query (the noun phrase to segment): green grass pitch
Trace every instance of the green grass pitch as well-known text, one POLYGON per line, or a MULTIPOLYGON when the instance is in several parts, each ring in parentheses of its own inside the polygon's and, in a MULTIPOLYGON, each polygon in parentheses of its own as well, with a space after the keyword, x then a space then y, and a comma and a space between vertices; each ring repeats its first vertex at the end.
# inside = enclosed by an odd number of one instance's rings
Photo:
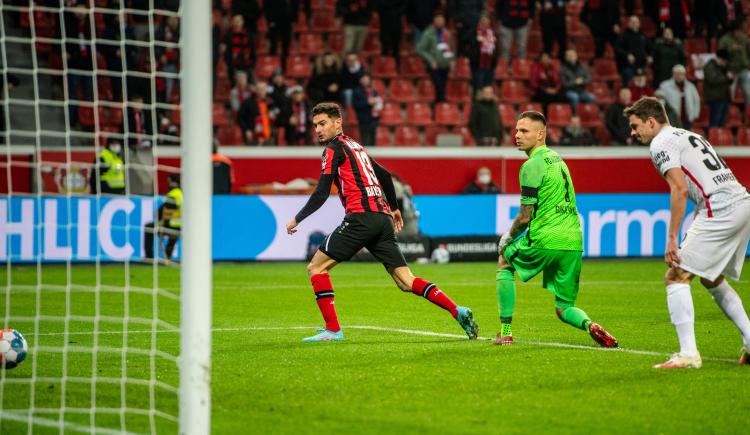
MULTIPOLYGON (((586 333, 561 323, 554 314, 553 299, 538 279, 518 284, 513 347, 499 347, 489 344, 498 327, 493 263, 413 265, 414 273, 436 283, 459 304, 471 307, 480 326, 480 340, 468 341, 449 314, 420 297, 398 291, 380 265, 359 263, 341 265, 332 271, 336 305, 346 338, 345 342, 304 344, 299 341, 323 324, 302 263, 218 264, 214 267, 213 399, 212 433, 350 434, 643 433, 740 433, 750 428, 750 400, 745 389, 750 383, 750 368, 736 365, 741 337, 696 280, 693 286, 697 340, 705 363, 701 370, 659 371, 650 368, 679 347, 668 316, 662 279, 666 267, 658 260, 584 260, 578 305, 619 339, 621 350, 600 350, 586 333)), ((5 372, 0 389, 2 408, 0 434, 27 433, 26 417, 34 394, 34 433, 56 433, 63 386, 68 432, 92 425, 100 430, 150 432, 152 420, 134 410, 151 407, 176 416, 177 396, 165 386, 177 386, 176 366, 167 356, 152 358, 136 349, 157 349, 165 355, 177 355, 179 336, 162 323, 157 334, 149 333, 155 312, 167 324, 178 325, 179 305, 168 295, 179 291, 179 270, 162 268, 103 266, 101 282, 114 287, 98 294, 84 290, 96 284, 95 266, 73 266, 69 275, 65 266, 44 266, 38 284, 36 267, 11 267, 11 290, 8 295, 8 273, 0 279, 0 316, 10 312, 9 326, 24 332, 32 346, 42 346, 36 354, 37 383, 31 388, 32 356, 16 369, 5 372), (136 381, 122 385, 96 381, 96 402, 91 402, 93 362, 99 379, 120 378, 124 370, 130 379, 149 379, 152 372, 161 384, 153 389, 136 381), (61 385, 62 357, 56 350, 65 345, 64 324, 56 319, 70 314, 66 376, 73 381, 61 385), (147 289, 156 285, 165 291, 160 295, 119 291, 116 286, 147 289), (126 313, 144 322, 129 322, 125 341, 122 322, 111 321, 126 313), (43 317, 34 343, 34 318, 38 306, 43 317), (96 342, 103 350, 95 360, 87 350, 96 342), (75 287, 69 296, 57 286, 70 282, 75 287), (101 315, 96 338, 91 317, 101 315), (44 289, 37 300, 36 285, 44 289), (103 411, 92 414, 94 404, 103 411)), ((750 281, 747 266, 742 280, 734 286, 750 307, 750 281)), ((152 421, 158 433, 176 433, 176 424, 158 416, 152 421)))

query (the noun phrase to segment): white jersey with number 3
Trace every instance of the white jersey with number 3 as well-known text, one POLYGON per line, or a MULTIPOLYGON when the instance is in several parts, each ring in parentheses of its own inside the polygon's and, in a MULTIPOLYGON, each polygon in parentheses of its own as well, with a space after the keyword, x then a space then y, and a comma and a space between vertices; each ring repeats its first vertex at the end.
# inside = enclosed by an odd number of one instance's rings
POLYGON ((689 191, 689 196, 695 203, 700 213, 708 217, 730 211, 738 200, 748 197, 746 189, 736 179, 734 175, 725 162, 717 154, 714 149, 705 138, 695 133, 682 129, 671 127, 663 127, 650 144, 650 152, 653 163, 660 174, 665 175, 668 170, 674 168, 681 168, 685 175, 689 191))

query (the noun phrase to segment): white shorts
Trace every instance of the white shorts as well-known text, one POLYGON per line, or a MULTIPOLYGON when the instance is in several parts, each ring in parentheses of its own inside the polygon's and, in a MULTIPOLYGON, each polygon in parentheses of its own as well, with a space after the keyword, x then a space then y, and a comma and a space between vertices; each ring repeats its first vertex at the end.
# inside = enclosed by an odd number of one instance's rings
POLYGON ((738 281, 744 263, 750 237, 750 200, 746 199, 728 214, 709 218, 700 214, 691 225, 680 248, 681 268, 698 276, 713 281, 721 275, 738 281))

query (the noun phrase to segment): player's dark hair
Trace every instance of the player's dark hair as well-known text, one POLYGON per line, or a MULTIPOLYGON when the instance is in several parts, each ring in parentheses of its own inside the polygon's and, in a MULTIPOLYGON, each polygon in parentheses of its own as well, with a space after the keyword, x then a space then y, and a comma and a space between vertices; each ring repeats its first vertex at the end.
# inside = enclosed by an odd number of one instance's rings
POLYGON ((536 121, 542 123, 546 128, 546 120, 545 116, 541 113, 536 111, 525 111, 519 115, 518 120, 525 119, 525 118, 530 119, 533 121, 536 121))
POLYGON ((332 119, 342 118, 341 110, 340 106, 336 103, 332 102, 323 102, 318 104, 312 109, 311 114, 312 117, 323 114, 328 115, 332 119))
POLYGON ((635 116, 645 122, 649 117, 653 117, 658 122, 662 124, 668 124, 668 118, 663 104, 656 97, 643 97, 624 110, 625 117, 635 116))
POLYGON ((179 185, 181 184, 180 175, 179 173, 172 173, 167 176, 168 182, 170 182, 179 185))

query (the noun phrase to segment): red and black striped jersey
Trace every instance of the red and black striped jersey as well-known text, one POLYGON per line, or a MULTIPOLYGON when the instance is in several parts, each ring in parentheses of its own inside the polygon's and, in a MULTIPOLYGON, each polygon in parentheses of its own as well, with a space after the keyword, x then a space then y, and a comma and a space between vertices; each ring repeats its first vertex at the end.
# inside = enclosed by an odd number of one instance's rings
POLYGON ((363 146, 346 135, 341 134, 334 137, 326 146, 322 155, 322 166, 321 175, 331 174, 339 192, 339 196, 347 214, 352 213, 375 212, 379 213, 390 214, 391 210, 384 191, 371 161, 363 146))

